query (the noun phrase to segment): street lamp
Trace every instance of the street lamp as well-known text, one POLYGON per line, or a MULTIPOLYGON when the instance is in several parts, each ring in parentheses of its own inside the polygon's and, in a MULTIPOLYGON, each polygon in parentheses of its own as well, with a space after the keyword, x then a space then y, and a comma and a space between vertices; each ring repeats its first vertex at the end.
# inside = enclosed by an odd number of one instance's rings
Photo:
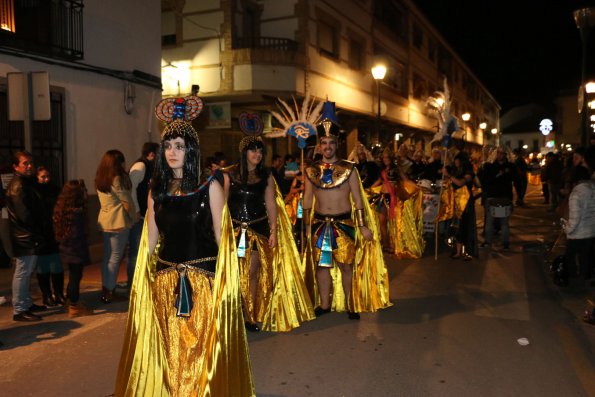
POLYGON ((498 129, 496 128, 492 128, 490 132, 491 132, 491 134, 495 136, 496 145, 498 145, 499 144, 497 135, 498 133, 498 129))
POLYGON ((487 123, 485 122, 483 122, 479 124, 479 128, 483 130, 485 130, 487 127, 487 123))
POLYGON ((377 101, 378 103, 377 108, 376 131, 376 138, 378 138, 380 134, 381 112, 381 106, 380 85, 380 81, 383 80, 386 74, 386 65, 378 64, 371 68, 371 72, 376 83, 377 95, 377 101))
POLYGON ((471 114, 467 112, 463 114, 462 113, 461 117, 464 123, 463 124, 464 132, 463 136, 463 140, 464 142, 466 141, 467 127, 467 122, 470 120, 471 114))
POLYGON ((588 40, 590 28, 595 24, 595 7, 591 7, 589 8, 584 8, 574 11, 573 14, 578 30, 579 28, 582 44, 582 56, 581 79, 581 84, 579 94, 579 103, 581 106, 581 145, 586 148, 588 141, 587 118, 586 84, 587 55, 588 47, 588 40))

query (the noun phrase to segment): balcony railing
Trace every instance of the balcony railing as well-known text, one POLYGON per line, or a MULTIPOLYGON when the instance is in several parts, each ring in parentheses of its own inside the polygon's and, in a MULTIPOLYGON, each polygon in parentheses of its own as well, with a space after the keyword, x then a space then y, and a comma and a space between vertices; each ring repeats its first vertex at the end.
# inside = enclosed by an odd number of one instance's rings
POLYGON ((16 0, 14 4, 15 32, 0 31, 0 46, 15 49, 29 53, 61 59, 72 60, 83 59, 83 0, 16 0))
POLYGON ((297 51, 298 47, 298 43, 290 39, 283 38, 269 37, 236 37, 234 48, 238 49, 241 48, 266 49, 270 49, 284 51, 297 51))

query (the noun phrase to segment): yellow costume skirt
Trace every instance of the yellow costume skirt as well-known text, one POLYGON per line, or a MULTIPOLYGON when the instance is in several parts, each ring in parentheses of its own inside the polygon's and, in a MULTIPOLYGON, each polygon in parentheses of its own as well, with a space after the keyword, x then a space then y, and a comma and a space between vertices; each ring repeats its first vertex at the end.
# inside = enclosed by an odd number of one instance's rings
MULTIPOLYGON (((274 254, 273 250, 268 246, 268 239, 249 228, 246 231, 246 258, 238 258, 239 262, 240 276, 240 286, 244 311, 244 315, 245 321, 250 323, 263 322, 269 303, 273 286, 273 271, 272 262, 274 254), (252 298, 250 287, 250 262, 252 253, 256 249, 260 259, 260 267, 258 270, 258 276, 256 295, 255 301, 252 298)), ((240 233, 240 227, 234 230, 237 239, 240 233)))
POLYGON ((177 317, 175 304, 176 298, 175 292, 179 281, 178 271, 172 267, 157 271, 154 283, 154 305, 157 319, 161 328, 164 344, 165 358, 169 368, 167 386, 171 396, 198 396, 197 384, 196 380, 200 377, 205 355, 211 353, 206 349, 205 344, 212 319, 213 289, 214 275, 195 267, 187 267, 186 275, 192 287, 192 300, 194 304, 189 317, 177 317))

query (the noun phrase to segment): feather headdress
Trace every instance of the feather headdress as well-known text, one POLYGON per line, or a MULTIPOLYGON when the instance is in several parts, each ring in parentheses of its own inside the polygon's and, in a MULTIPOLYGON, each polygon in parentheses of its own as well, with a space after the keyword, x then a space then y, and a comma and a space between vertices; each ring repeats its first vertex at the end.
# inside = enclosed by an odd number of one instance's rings
POLYGON ((439 129, 433 138, 432 142, 442 141, 444 146, 448 146, 453 133, 459 130, 458 119, 450 113, 451 99, 446 77, 444 79, 444 91, 436 91, 430 96, 426 102, 426 106, 430 114, 437 118, 439 129))
POLYGON ((271 111, 271 113, 279 122, 283 126, 283 130, 277 129, 272 132, 265 135, 267 137, 276 138, 274 137, 293 136, 298 140, 298 147, 303 150, 306 146, 306 139, 317 134, 316 123, 318 122, 323 104, 323 102, 316 103, 316 101, 311 99, 309 93, 306 94, 300 110, 294 97, 293 99, 294 109, 285 101, 279 98, 277 103, 279 111, 271 111))

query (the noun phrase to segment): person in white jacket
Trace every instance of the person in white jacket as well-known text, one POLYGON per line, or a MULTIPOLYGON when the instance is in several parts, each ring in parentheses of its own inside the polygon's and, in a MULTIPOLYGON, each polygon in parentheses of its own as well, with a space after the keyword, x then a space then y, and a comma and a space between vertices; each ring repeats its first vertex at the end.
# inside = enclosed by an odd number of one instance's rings
POLYGON ((579 273, 586 280, 590 280, 593 275, 593 249, 595 242, 595 181, 590 178, 589 170, 585 167, 581 166, 577 166, 573 172, 572 180, 575 184, 569 196, 569 220, 562 219, 562 225, 567 237, 567 241, 566 258, 569 269, 576 269, 575 264, 577 255, 579 260, 579 273))

